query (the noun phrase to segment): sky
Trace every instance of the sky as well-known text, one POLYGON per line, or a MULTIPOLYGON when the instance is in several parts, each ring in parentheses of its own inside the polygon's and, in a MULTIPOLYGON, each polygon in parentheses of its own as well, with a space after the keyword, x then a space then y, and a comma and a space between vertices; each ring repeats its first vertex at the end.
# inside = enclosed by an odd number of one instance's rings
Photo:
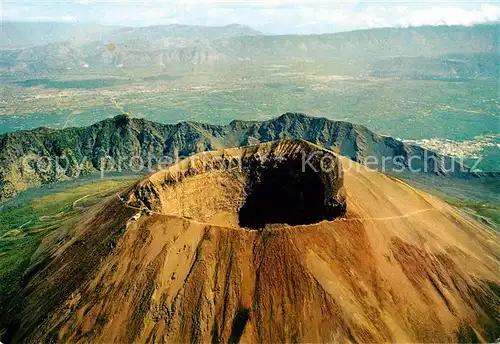
POLYGON ((431 1, 427 0, 413 1, 394 0, 390 1, 368 1, 346 0, 342 1, 320 0, 254 0, 250 1, 236 0, 10 0, 0 0, 2 21, 28 21, 96 23, 108 25, 135 26, 144 26, 162 24, 180 24, 218 26, 235 23, 249 26, 268 34, 301 34, 335 32, 378 27, 400 27, 430 25, 472 25, 480 23, 500 21, 500 0, 492 1, 431 1))

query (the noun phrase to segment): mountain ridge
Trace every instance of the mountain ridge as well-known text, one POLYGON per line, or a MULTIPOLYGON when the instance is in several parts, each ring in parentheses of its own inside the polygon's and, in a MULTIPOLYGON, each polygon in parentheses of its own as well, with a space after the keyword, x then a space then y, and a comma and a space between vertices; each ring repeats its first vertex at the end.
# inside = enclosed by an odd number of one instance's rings
POLYGON ((214 125, 191 122, 183 122, 176 124, 164 124, 133 118, 126 114, 107 119, 87 127, 78 127, 59 130, 42 128, 0 135, 0 199, 5 200, 24 190, 62 179, 77 177, 83 173, 137 168, 131 160, 141 160, 144 172, 148 163, 153 168, 166 159, 172 162, 198 152, 244 146, 283 139, 303 139, 332 150, 355 161, 368 164, 367 158, 372 156, 371 167, 389 172, 401 169, 437 174, 460 176, 471 171, 454 160, 414 145, 406 144, 393 138, 379 135, 360 125, 296 113, 287 113, 279 117, 265 121, 233 121, 226 125, 214 125), (51 166, 33 166, 44 159, 50 161, 51 166))

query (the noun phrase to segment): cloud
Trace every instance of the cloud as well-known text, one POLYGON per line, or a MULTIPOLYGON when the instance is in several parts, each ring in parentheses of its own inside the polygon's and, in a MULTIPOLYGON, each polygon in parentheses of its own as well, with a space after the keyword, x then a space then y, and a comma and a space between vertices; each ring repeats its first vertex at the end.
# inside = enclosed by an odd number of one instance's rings
POLYGON ((439 7, 414 11, 408 11, 408 17, 400 21, 400 23, 405 26, 438 25, 465 25, 469 26, 474 24, 492 21, 496 21, 500 20, 500 6, 489 4, 482 4, 479 9, 469 10, 457 7, 439 7))
POLYGON ((77 17, 69 15, 55 16, 38 15, 31 18, 35 21, 40 21, 59 22, 75 22, 78 20, 77 17))
POLYGON ((105 24, 140 26, 160 24, 221 25, 237 23, 251 26, 267 33, 321 33, 390 26, 451 25, 470 25, 487 22, 500 21, 500 6, 496 3, 459 2, 442 0, 440 2, 430 1, 409 2, 402 0, 385 1, 387 2, 349 0, 337 2, 326 0, 164 0, 64 0, 47 2, 42 0, 3 0, 3 20, 30 20, 34 21, 45 20, 90 22, 105 24))

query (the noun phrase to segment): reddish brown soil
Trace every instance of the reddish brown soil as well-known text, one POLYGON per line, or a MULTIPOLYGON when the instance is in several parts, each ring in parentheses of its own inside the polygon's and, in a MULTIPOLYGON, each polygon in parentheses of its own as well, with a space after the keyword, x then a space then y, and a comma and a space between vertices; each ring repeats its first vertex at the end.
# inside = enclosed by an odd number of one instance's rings
MULTIPOLYGON (((148 178, 122 193, 128 203, 113 198, 87 211, 71 231, 72 239, 61 245, 27 275, 22 309, 8 332, 10 340, 16 342, 68 342, 73 343, 178 342, 421 342, 494 341, 499 335, 499 260, 500 250, 498 234, 466 217, 439 199, 340 157, 345 172, 333 187, 337 200, 347 199, 347 213, 339 218, 295 226, 271 224, 258 231, 241 228, 238 224, 238 209, 245 200, 245 174, 231 177, 209 173, 178 176, 179 166, 148 178), (148 205, 144 205, 144 185, 157 197, 148 205), (146 211, 136 220, 130 220, 138 211, 132 207, 146 207, 154 212, 146 211)), ((293 152, 304 148, 304 143, 283 142, 277 149, 293 152)), ((255 154, 255 148, 224 151, 225 156, 255 154)), ((271 149, 268 144, 257 149, 271 149)), ((222 155, 213 152, 214 159, 222 155)))

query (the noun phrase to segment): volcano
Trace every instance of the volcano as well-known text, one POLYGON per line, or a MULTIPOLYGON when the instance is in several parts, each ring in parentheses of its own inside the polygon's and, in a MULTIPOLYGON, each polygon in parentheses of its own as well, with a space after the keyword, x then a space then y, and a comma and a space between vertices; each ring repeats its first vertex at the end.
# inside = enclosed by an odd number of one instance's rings
POLYGON ((287 141, 241 149, 231 149, 201 154, 185 160, 172 168, 157 173, 138 184, 127 198, 127 204, 135 208, 165 215, 170 215, 193 219, 200 222, 228 227, 240 227, 248 229, 263 229, 269 224, 283 224, 296 225, 316 223, 325 220, 332 220, 345 214, 346 211, 341 164, 337 157, 328 151, 303 141, 299 140, 295 142, 287 141))
POLYGON ((435 197, 413 188, 399 180, 371 170, 349 159, 302 140, 284 140, 252 146, 201 153, 149 176, 99 204, 89 207, 61 236, 48 238, 53 244, 35 260, 24 276, 24 291, 12 303, 12 311, 1 319, 5 342, 83 342, 88 343, 225 342, 491 342, 500 336, 500 275, 498 234, 435 197))

